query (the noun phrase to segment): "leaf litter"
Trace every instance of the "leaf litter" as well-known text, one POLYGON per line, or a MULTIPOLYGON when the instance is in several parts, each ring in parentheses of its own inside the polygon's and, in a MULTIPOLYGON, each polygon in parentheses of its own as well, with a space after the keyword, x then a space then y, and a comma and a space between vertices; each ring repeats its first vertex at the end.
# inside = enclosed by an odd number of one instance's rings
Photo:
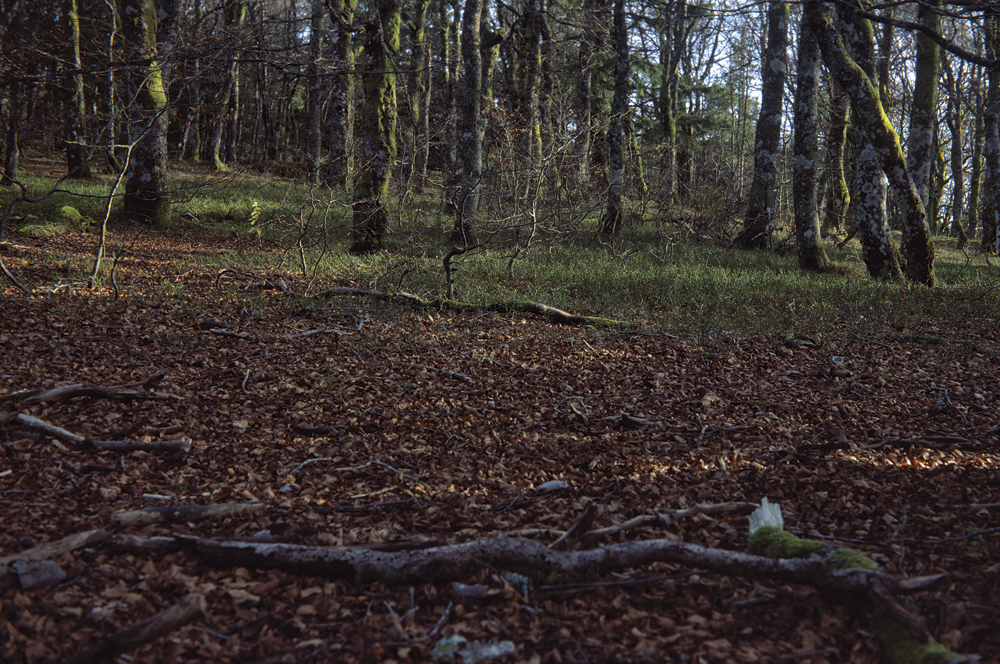
MULTIPOLYGON (((206 243, 142 239, 116 276, 128 297, 89 293, 70 282, 28 301, 8 289, 1 324, 0 411, 33 416, 90 440, 191 441, 189 452, 106 451, 55 439, 5 418, 0 461, 0 557, 96 528, 145 537, 184 535, 335 546, 471 541, 509 532, 553 542, 594 502, 602 507, 593 527, 602 530, 635 519, 635 528, 608 530, 604 543, 664 537, 742 552, 747 545, 746 513, 692 511, 688 519, 638 519, 708 504, 780 502, 788 530, 864 550, 888 572, 910 575, 951 574, 948 586, 913 597, 915 611, 946 647, 990 661, 1000 658, 998 414, 996 321, 967 320, 940 336, 976 342, 925 344, 926 330, 902 330, 895 340, 867 340, 848 319, 807 344, 719 335, 710 340, 556 327, 532 317, 399 308, 355 298, 296 313, 284 295, 221 283, 208 265, 172 273, 171 256, 216 251, 206 243), (14 393, 76 384, 133 385, 162 370, 156 398, 121 400, 81 397, 59 402, 19 403, 14 393), (123 527, 114 515, 141 509, 259 502, 267 507, 207 519, 156 520, 123 527)), ((66 578, 25 591, 13 583, 0 586, 0 661, 62 661, 194 592, 205 595, 206 616, 132 653, 132 661, 427 661, 443 638, 467 648, 498 644, 498 661, 881 662, 875 635, 842 606, 825 601, 811 588, 753 582, 663 563, 581 583, 531 587, 509 571, 484 566, 461 585, 367 586, 266 570, 214 567, 184 553, 120 553, 98 543, 55 557, 66 578)), ((62 236, 36 241, 50 248, 72 241, 62 236)))

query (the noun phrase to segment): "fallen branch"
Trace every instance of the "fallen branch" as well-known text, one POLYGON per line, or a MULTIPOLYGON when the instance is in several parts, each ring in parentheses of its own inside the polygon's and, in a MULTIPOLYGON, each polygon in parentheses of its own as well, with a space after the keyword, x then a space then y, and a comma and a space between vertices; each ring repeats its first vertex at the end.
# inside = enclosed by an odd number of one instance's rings
POLYGON ((484 564, 503 569, 516 569, 537 581, 548 584, 599 576, 656 562, 674 563, 735 576, 814 586, 820 589, 867 596, 871 588, 877 585, 893 593, 915 592, 909 585, 884 572, 861 568, 833 569, 822 559, 776 559, 663 539, 621 543, 588 550, 565 552, 556 551, 536 541, 505 537, 396 553, 329 547, 225 541, 178 535, 176 539, 201 558, 218 564, 266 569, 280 569, 286 572, 349 580, 359 584, 381 582, 391 585, 407 585, 456 581, 468 578, 484 564))
POLYGON ((95 646, 77 655, 70 660, 70 664, 95 664, 111 661, 119 655, 131 651, 170 633, 188 624, 204 614, 206 607, 204 595, 192 593, 183 598, 180 602, 148 619, 118 632, 95 646))
POLYGON ((70 384, 53 388, 16 392, 0 398, 0 402, 10 401, 27 405, 44 403, 65 402, 79 397, 100 398, 122 401, 128 401, 146 399, 179 398, 174 395, 164 393, 152 392, 141 389, 152 386, 166 376, 166 370, 161 370, 140 381, 118 386, 108 387, 85 383, 70 384))
POLYGON ((4 589, 12 583, 13 571, 10 566, 19 561, 46 561, 72 551, 100 542, 106 538, 106 532, 101 529, 97 529, 74 534, 57 541, 47 543, 10 555, 0 557, 0 589, 4 589))
MULTIPOLYGON (((390 292, 348 287, 335 287, 314 296, 323 299, 339 296, 363 296, 385 301, 393 301, 429 309, 453 308, 491 311, 510 314, 515 313, 542 315, 548 321, 559 324, 604 327, 624 327, 631 323, 609 319, 572 314, 560 309, 540 303, 526 302, 498 303, 485 306, 451 300, 425 300, 412 293, 402 291, 390 292)), ((288 288, 280 277, 272 281, 267 281, 268 285, 287 295, 303 297, 307 297, 288 288)))
POLYGON ((628 530, 636 528, 649 526, 664 527, 670 526, 674 521, 699 515, 711 515, 734 512, 738 514, 749 514, 758 506, 754 503, 742 502, 731 502, 722 504, 704 505, 697 505, 688 509, 674 510, 666 509, 655 515, 642 515, 621 523, 605 528, 592 531, 587 535, 587 540, 592 541, 628 530))
POLYGON ((112 514, 111 520, 114 525, 122 527, 142 526, 154 523, 163 523, 177 521, 189 521, 234 516, 264 510, 267 506, 263 503, 245 503, 238 504, 197 505, 177 506, 159 506, 139 510, 119 511, 112 514))
POLYGON ((65 442, 80 444, 85 442, 86 438, 68 431, 37 418, 19 412, 13 419, 30 428, 41 431, 58 440, 65 442))
POLYGON ((193 442, 189 439, 182 439, 180 440, 156 441, 149 442, 133 441, 91 441, 91 446, 97 449, 109 451, 121 452, 142 451, 155 453, 160 452, 189 452, 193 442))

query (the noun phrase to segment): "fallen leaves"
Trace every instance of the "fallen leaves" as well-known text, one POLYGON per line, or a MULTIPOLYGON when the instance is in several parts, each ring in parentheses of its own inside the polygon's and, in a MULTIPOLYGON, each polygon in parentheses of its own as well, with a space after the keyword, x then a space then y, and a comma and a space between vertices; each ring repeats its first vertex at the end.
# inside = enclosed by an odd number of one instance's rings
POLYGON ((460 586, 355 584, 281 572, 210 566, 178 548, 173 536, 335 546, 406 546, 434 540, 457 544, 518 532, 553 542, 595 504, 594 529, 608 546, 654 537, 743 552, 747 543, 745 510, 703 512, 701 506, 781 501, 788 530, 842 541, 871 554, 887 571, 916 576, 951 573, 955 583, 915 599, 930 629, 957 651, 1000 657, 1000 624, 993 589, 998 582, 998 378, 997 333, 991 321, 966 321, 956 331, 976 344, 924 346, 919 335, 873 344, 846 328, 783 340, 722 336, 694 339, 555 327, 534 316, 398 309, 356 296, 296 315, 277 291, 240 289, 205 267, 185 274, 182 290, 156 290, 172 255, 204 250, 167 237, 136 246, 154 268, 147 273, 122 269, 118 280, 129 299, 77 292, 24 301, 8 290, 1 327, 0 395, 61 389, 73 385, 128 385, 164 371, 156 390, 177 398, 114 401, 82 395, 68 402, 5 403, 4 409, 39 419, 89 440, 191 438, 188 453, 100 450, 5 420, 0 458, 0 556, 97 528, 115 528, 116 550, 94 542, 55 557, 67 581, 23 592, 13 582, 0 591, 0 660, 65 660, 123 628, 162 612, 193 592, 204 595, 207 616, 155 646, 132 652, 136 660, 213 658, 219 661, 337 661, 426 660, 440 638, 460 636, 469 644, 514 643, 513 661, 663 661, 667 655, 692 661, 874 661, 878 645, 853 629, 849 614, 799 587, 746 581, 664 563, 572 586, 524 590, 488 565, 476 565, 460 586), (261 503, 265 510, 200 519, 184 509, 225 503, 261 503), (115 526, 115 514, 176 509, 173 522, 115 526), (219 322, 248 339, 213 333, 219 322))

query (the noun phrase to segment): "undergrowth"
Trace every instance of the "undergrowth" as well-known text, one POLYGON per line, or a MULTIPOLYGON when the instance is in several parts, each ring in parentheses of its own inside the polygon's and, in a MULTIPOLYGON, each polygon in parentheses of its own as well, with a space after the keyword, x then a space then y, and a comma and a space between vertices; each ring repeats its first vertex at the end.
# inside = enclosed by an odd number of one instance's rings
MULTIPOLYGON (((835 269, 821 274, 800 271, 793 251, 742 253, 693 231, 690 221, 700 212, 691 209, 662 223, 645 207, 613 241, 597 233, 601 209, 598 193, 591 200, 560 200, 546 208, 542 201, 486 201, 489 216, 479 221, 484 244, 450 260, 457 297, 472 303, 530 300, 584 314, 637 321, 668 332, 702 335, 756 335, 821 334, 835 327, 850 333, 877 336, 918 324, 929 316, 956 323, 968 317, 994 317, 1000 304, 997 271, 976 248, 959 252, 950 238, 937 239, 937 289, 868 279, 856 239, 841 251, 831 241, 826 249, 835 269)), ((347 253, 352 210, 344 193, 252 172, 212 173, 202 166, 178 165, 172 173, 175 227, 169 231, 255 244, 259 251, 217 251, 180 260, 260 273, 282 271, 303 277, 311 294, 336 285, 410 291, 428 299, 445 296, 445 259, 452 219, 442 211, 440 190, 400 195, 389 201, 391 224, 387 252, 359 257, 347 253)), ((112 178, 107 175, 84 181, 64 181, 56 193, 36 203, 20 202, 7 224, 6 237, 26 224, 55 219, 66 205, 100 224, 112 178)), ((23 182, 31 196, 47 190, 54 181, 39 168, 28 168, 23 182)), ((717 207, 708 213, 716 217, 717 236, 725 236, 724 225, 739 225, 739 209, 726 218, 717 207)), ((111 229, 125 236, 141 232, 117 218, 120 200, 112 208, 111 229)), ((64 273, 68 257, 51 256, 44 261, 64 273)), ((9 202, 17 190, 0 191, 0 204, 9 202)))

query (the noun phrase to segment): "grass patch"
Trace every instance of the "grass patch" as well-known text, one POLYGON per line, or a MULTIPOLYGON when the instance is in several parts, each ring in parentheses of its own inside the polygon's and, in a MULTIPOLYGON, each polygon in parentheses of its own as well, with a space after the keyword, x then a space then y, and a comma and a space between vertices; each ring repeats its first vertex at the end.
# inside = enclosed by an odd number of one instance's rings
MULTIPOLYGON (((691 241, 685 224, 632 223, 614 242, 597 235, 601 206, 594 201, 535 204, 487 196, 480 225, 484 245, 452 261, 457 296, 471 304, 531 300, 587 315, 638 321, 666 331, 695 334, 784 336, 789 333, 822 334, 834 328, 871 336, 920 323, 931 315, 955 322, 966 318, 995 317, 1000 300, 996 269, 974 250, 958 251, 950 237, 937 241, 937 289, 868 279, 856 240, 842 250, 832 246, 826 249, 837 270, 821 274, 803 272, 792 253, 749 253, 691 241)), ((443 297, 447 286, 443 264, 453 219, 441 211, 440 193, 397 196, 388 201, 390 215, 389 252, 360 257, 349 255, 351 208, 345 194, 281 177, 247 171, 213 172, 205 165, 177 164, 171 172, 176 234, 194 233, 236 241, 236 245, 183 257, 181 261, 256 272, 283 271, 307 277, 313 293, 337 284, 413 292, 428 298, 443 297)), ((105 174, 89 180, 64 181, 57 192, 37 203, 20 203, 11 227, 59 223, 69 205, 85 219, 101 219, 113 178, 105 174)), ((54 167, 37 160, 26 168, 23 182, 32 196, 52 187, 54 167)), ((0 202, 8 202, 16 191, 0 191, 0 202)), ((179 286, 163 286, 165 295, 177 295, 179 286)), ((66 274, 68 266, 60 258, 57 273, 66 274)), ((117 199, 111 209, 116 215, 121 203, 117 199)))

